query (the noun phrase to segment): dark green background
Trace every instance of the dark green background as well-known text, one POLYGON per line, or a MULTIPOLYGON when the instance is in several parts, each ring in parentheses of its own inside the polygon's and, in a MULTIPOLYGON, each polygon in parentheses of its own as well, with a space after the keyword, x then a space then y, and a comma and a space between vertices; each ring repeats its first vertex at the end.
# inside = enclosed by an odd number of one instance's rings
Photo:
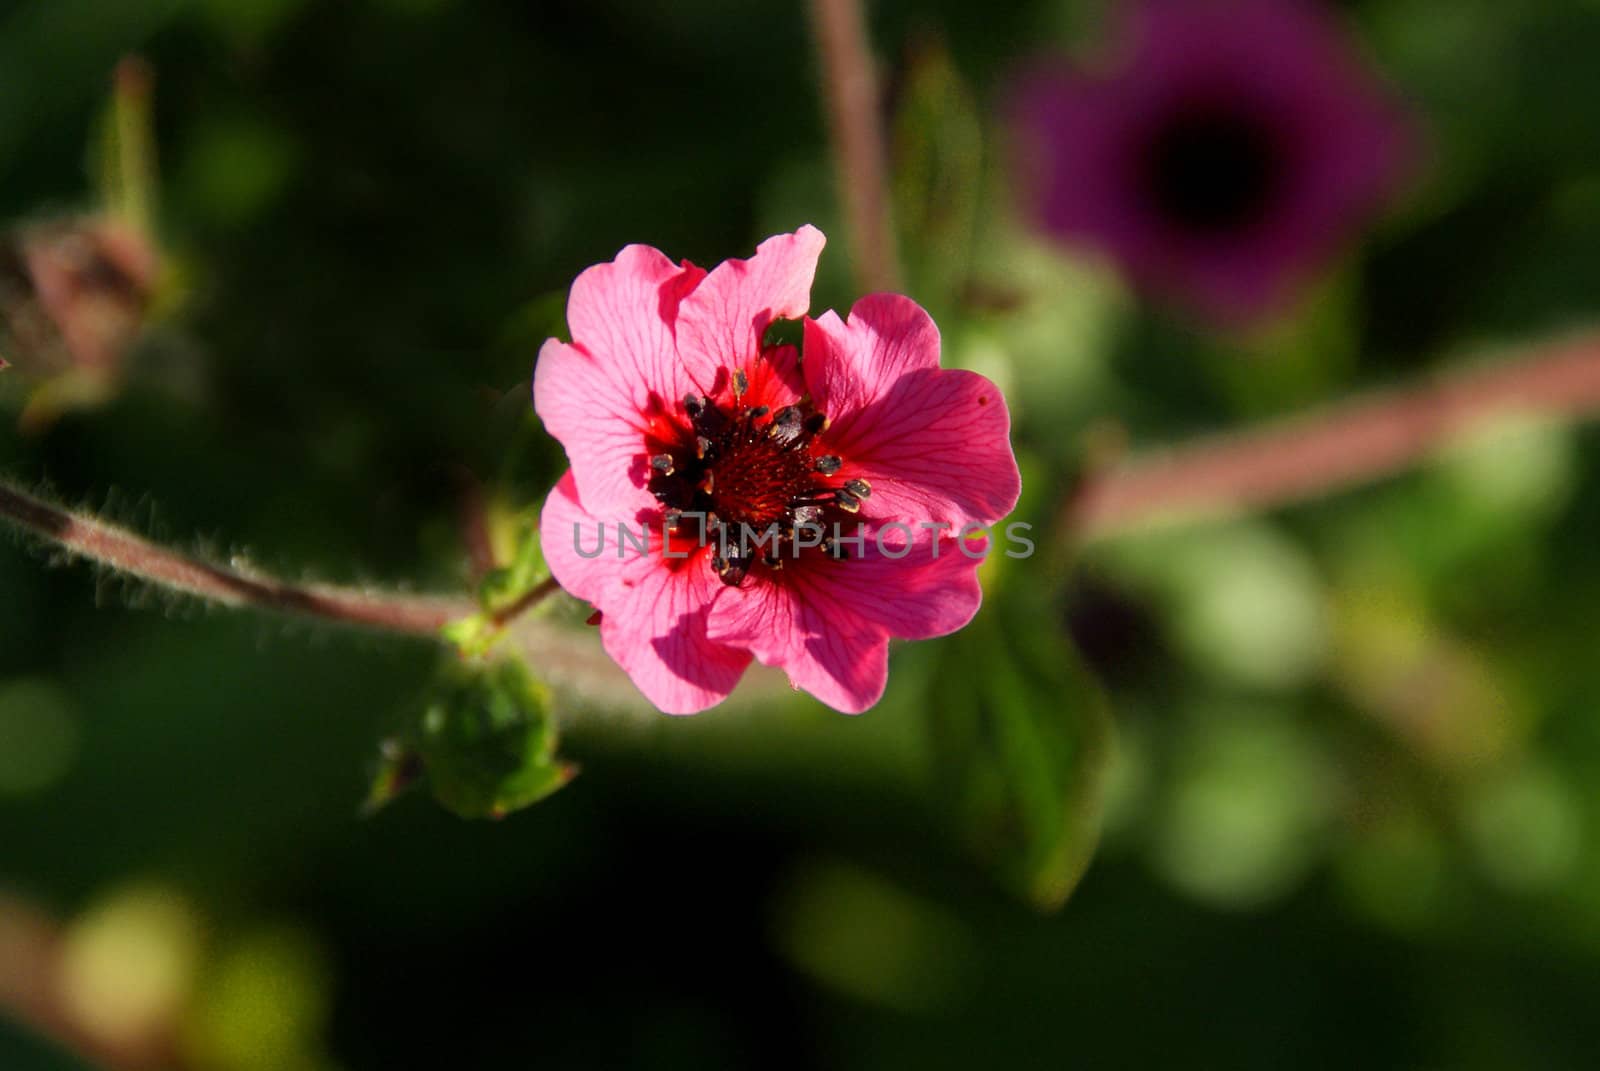
MULTIPOLYGON (((356 817, 378 740, 416 699, 435 666, 430 646, 204 609, 67 566, 24 540, 0 539, 0 713, 43 702, 75 741, 57 778, 25 792, 0 784, 0 885, 70 919, 155 882, 203 927, 202 993, 243 941, 284 952, 245 961, 265 1004, 299 991, 307 1009, 239 1068, 1218 1066, 1590 1067, 1600 1053, 1600 638, 1600 438, 1593 429, 1512 428, 1382 484, 1279 514, 1096 545, 1049 600, 990 599, 1038 636, 1074 630, 1104 682, 1120 735, 1101 854, 1064 911, 1037 915, 994 884, 950 835, 929 737, 957 640, 898 652, 885 705, 849 720, 804 699, 686 721, 585 718, 568 736, 584 775, 545 803, 498 823, 463 823, 416 794, 369 820, 356 817)), ((496 402, 519 393, 574 273, 637 240, 708 265, 809 220, 830 233, 813 308, 847 307, 853 293, 803 5, 727 0, 556 3, 32 0, 0 6, 0 216, 19 222, 93 202, 85 151, 117 57, 136 50, 154 65, 164 236, 184 297, 141 349, 123 396, 30 438, 10 430, 21 394, 6 394, 0 463, 8 474, 180 546, 249 558, 289 576, 460 589, 468 582, 453 519, 459 470, 494 478, 511 447, 496 402)), ((948 48, 943 77, 969 86, 986 164, 957 183, 955 216, 975 220, 959 273, 1030 299, 1008 312, 963 303, 929 234, 907 241, 908 290, 940 316, 948 359, 994 373, 1011 392, 1035 503, 1061 496, 1091 421, 1114 418, 1139 445, 1242 424, 1585 325, 1600 302, 1600 9, 1577 1, 1385 0, 1341 5, 1354 35, 1428 130, 1430 171, 1319 280, 1302 311, 1264 340, 1219 337, 1127 292, 1104 270, 1042 250, 1010 221, 990 107, 1014 62, 1093 26, 1097 4, 872 4, 872 30, 901 118, 899 164, 932 140, 972 135, 959 114, 907 119, 918 64, 948 48)), ((560 450, 544 439, 515 457, 516 490, 533 501, 560 472, 560 450)), ((0 1024, 0 1067, 65 1066, 0 1024)), ((202 997, 186 1015, 227 1025, 202 997)))

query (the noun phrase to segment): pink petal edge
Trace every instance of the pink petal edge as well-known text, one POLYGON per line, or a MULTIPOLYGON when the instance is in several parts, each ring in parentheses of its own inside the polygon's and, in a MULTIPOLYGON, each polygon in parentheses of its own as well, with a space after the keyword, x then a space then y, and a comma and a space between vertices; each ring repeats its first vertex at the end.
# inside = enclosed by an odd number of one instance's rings
POLYGON ((677 342, 680 354, 698 368, 745 368, 759 352, 765 330, 775 319, 794 319, 805 315, 810 306, 810 293, 817 262, 826 240, 821 231, 808 224, 791 234, 777 235, 762 242, 751 259, 730 259, 716 266, 683 301, 678 311, 677 342))
POLYGON ((653 533, 650 553, 640 554, 630 545, 619 554, 616 522, 606 521, 603 545, 596 530, 601 520, 582 506, 572 472, 566 473, 549 495, 540 519, 542 547, 553 576, 569 594, 592 604, 602 612, 601 635, 602 646, 652 704, 667 714, 692 714, 716 705, 731 692, 751 660, 747 652, 712 641, 706 636, 706 619, 720 583, 701 558, 669 563, 660 556, 660 536, 653 533))
MULTIPOLYGON (((679 359, 673 332, 680 303, 706 275, 689 262, 677 266, 652 246, 629 245, 613 261, 592 266, 576 277, 569 296, 567 314, 574 341, 570 346, 552 338, 542 348, 534 371, 534 407, 549 433, 565 445, 581 497, 587 506, 615 520, 630 520, 654 504, 645 489, 645 435, 656 421, 670 421, 673 404, 696 385, 697 368, 679 359)), ((707 379, 715 370, 700 369, 707 379)))
POLYGON ((1010 414, 1000 390, 986 378, 970 371, 939 368, 939 334, 927 312, 908 298, 881 293, 860 299, 843 322, 833 312, 806 322, 806 386, 832 419, 822 441, 847 462, 843 476, 864 478, 871 486, 870 516, 884 522, 990 525, 1013 511, 1020 494, 1020 475, 1010 441, 1010 414))
POLYGON ((706 628, 712 640, 746 647, 763 664, 784 669, 793 684, 838 711, 859 714, 880 700, 887 681, 887 643, 890 638, 924 639, 947 634, 966 626, 980 607, 982 595, 976 572, 981 560, 961 553, 952 537, 935 542, 926 530, 908 544, 894 531, 884 539, 889 555, 880 554, 875 533, 869 532, 866 553, 836 568, 832 562, 797 563, 781 584, 762 579, 719 592, 706 628))

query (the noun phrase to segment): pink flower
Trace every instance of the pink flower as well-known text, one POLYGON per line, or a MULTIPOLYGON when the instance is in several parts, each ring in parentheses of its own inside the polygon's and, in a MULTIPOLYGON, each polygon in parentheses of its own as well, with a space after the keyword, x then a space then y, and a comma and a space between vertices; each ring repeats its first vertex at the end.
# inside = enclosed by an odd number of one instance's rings
POLYGON ((982 600, 976 572, 985 542, 969 533, 1002 519, 1016 504, 1020 486, 1004 399, 989 380, 968 371, 939 369, 939 332, 925 311, 906 297, 883 294, 860 299, 844 321, 832 312, 809 319, 809 292, 824 236, 809 225, 763 242, 752 259, 726 261, 710 272, 637 244, 578 275, 567 303, 572 345, 549 339, 541 351, 534 379, 534 405, 545 426, 565 447, 571 467, 548 497, 540 524, 544 550, 555 577, 567 591, 600 609, 602 644, 650 701, 668 713, 696 713, 727 697, 753 658, 785 670, 793 684, 843 712, 861 712, 875 703, 886 687, 888 638, 920 639, 951 633, 969 622, 982 600), (764 340, 773 321, 804 317, 804 352, 764 340))

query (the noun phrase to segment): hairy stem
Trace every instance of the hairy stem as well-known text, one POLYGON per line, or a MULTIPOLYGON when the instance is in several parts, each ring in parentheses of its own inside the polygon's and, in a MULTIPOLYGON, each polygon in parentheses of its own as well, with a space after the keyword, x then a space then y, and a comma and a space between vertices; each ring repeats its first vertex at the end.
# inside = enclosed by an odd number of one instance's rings
POLYGON ((228 607, 261 609, 349 625, 415 635, 435 635, 443 625, 476 612, 476 605, 467 599, 381 593, 328 585, 300 585, 191 558, 85 514, 69 511, 0 481, 0 518, 76 556, 157 586, 228 607))
MULTIPOLYGON (((1211 437, 1127 459, 1091 474, 1063 507, 1061 521, 1069 539, 1105 539, 1153 520, 1269 508, 1322 495, 1404 469, 1471 427, 1518 415, 1568 419, 1600 414, 1600 333, 1536 346, 1518 358, 1452 372, 1421 384, 1380 392, 1258 428, 1211 437)), ((432 636, 447 623, 478 612, 470 598, 381 593, 329 585, 301 585, 191 558, 85 514, 70 511, 0 481, 0 518, 76 556, 163 588, 230 607, 259 609, 407 634, 432 636)), ((495 617, 503 626, 560 589, 549 579, 495 617)))
POLYGON ((853 245, 858 282, 865 291, 897 290, 898 271, 894 237, 889 212, 885 142, 880 114, 880 96, 860 0, 813 0, 811 5, 836 169, 836 178, 853 245))
POLYGON ((1320 496, 1404 469, 1469 428, 1518 415, 1568 419, 1600 414, 1600 333, 1536 345, 1517 358, 1448 373, 1425 383, 1384 391, 1254 429, 1219 435, 1130 458, 1090 475, 1063 508, 1062 529, 1070 540, 1106 538, 1153 520, 1268 508, 1320 496))

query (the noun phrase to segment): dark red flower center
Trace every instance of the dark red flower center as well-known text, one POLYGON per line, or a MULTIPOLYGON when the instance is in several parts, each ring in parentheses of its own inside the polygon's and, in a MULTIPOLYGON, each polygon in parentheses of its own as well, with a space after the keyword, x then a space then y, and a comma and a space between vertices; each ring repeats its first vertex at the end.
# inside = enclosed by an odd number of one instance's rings
POLYGON ((863 479, 836 480, 843 463, 838 456, 820 452, 816 438, 828 419, 807 401, 772 411, 766 405, 745 405, 746 379, 736 371, 732 402, 721 406, 708 397, 690 395, 681 402, 690 427, 680 440, 650 458, 649 490, 666 509, 666 522, 673 531, 715 548, 711 564, 725 584, 736 587, 757 563, 776 570, 804 544, 843 558, 834 537, 859 509, 871 489, 863 479))

